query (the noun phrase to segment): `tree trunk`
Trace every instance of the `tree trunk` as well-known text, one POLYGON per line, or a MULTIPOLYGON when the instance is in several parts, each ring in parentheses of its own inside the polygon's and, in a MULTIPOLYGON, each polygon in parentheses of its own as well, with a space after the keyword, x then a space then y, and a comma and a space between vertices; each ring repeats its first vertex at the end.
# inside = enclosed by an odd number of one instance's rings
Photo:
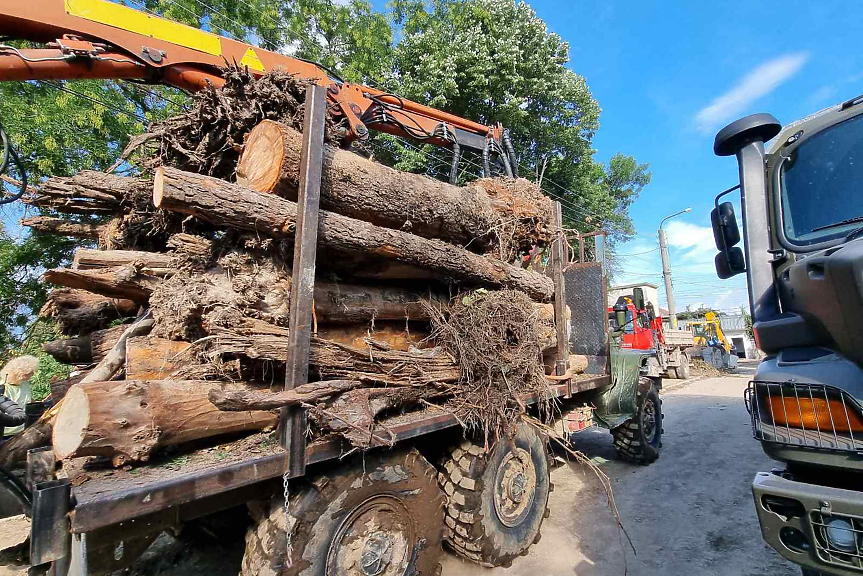
MULTIPOLYGON (((460 374, 458 365, 449 357, 431 350, 424 350, 420 352, 407 352, 395 350, 381 350, 367 345, 357 348, 319 338, 312 338, 310 356, 311 372, 322 379, 356 380, 396 385, 417 385, 439 382, 451 382, 457 380, 460 374)), ((228 328, 214 327, 211 338, 205 339, 198 345, 210 358, 239 357, 285 364, 288 344, 288 329, 268 324, 258 320, 244 319, 228 328)), ((178 377, 190 379, 201 379, 222 376, 223 366, 207 364, 196 365, 188 364, 178 371, 178 377)))
POLYGON ((57 416, 53 436, 54 452, 58 459, 92 456, 109 457, 116 467, 126 463, 147 461, 155 450, 163 447, 215 436, 245 431, 255 431, 276 425, 278 416, 270 412, 222 412, 210 403, 206 395, 211 385, 205 382, 172 380, 152 381, 115 381, 83 383, 70 389, 57 416))
POLYGON ((87 372, 83 372, 66 379, 53 382, 50 384, 51 392, 51 400, 55 403, 59 402, 66 394, 70 388, 81 381, 87 374, 87 372))
POLYGON ((150 187, 149 180, 121 176, 93 171, 83 171, 72 177, 56 177, 50 178, 40 185, 37 193, 24 199, 25 203, 66 213, 100 215, 115 214, 123 211, 123 205, 134 205, 137 200, 146 197, 150 187))
POLYGON ((39 313, 40 317, 54 319, 63 334, 84 334, 107 327, 113 321, 135 315, 138 307, 136 303, 127 299, 116 299, 108 298, 83 290, 76 290, 65 288, 59 288, 52 291, 39 313))
POLYGON ((170 378, 174 372, 190 362, 193 345, 187 342, 170 340, 148 336, 129 338, 126 343, 125 374, 125 380, 160 380, 170 378))
POLYGON ((111 268, 131 265, 142 274, 158 277, 163 277, 172 273, 174 269, 174 260, 169 254, 129 250, 98 250, 83 248, 78 248, 75 252, 72 269, 77 270, 89 270, 111 268))
POLYGON ((133 324, 124 327, 125 329, 117 341, 100 362, 82 379, 82 383, 110 380, 125 365, 126 343, 128 338, 149 334, 154 322, 148 308, 133 324))
POLYGON ((127 299, 137 302, 146 303, 155 287, 161 280, 160 278, 137 272, 133 265, 102 270, 77 270, 62 268, 49 270, 44 273, 43 279, 52 284, 91 292, 113 298, 127 299))
POLYGON ((68 364, 88 364, 101 361, 113 347, 126 329, 126 325, 120 325, 102 330, 98 330, 86 335, 75 338, 58 340, 47 342, 42 345, 43 351, 54 357, 57 361, 68 364))
MULTIPOLYGON (((474 251, 484 251, 489 245, 499 220, 507 215, 495 212, 493 200, 480 187, 470 186, 462 188, 421 175, 399 171, 364 158, 356 154, 325 145, 321 192, 321 207, 337 213, 388 228, 402 230, 427 238, 435 238, 470 247, 474 251)), ((272 120, 264 120, 249 133, 237 169, 237 182, 250 189, 262 192, 272 192, 292 200, 297 199, 302 133, 272 120)))
POLYGON ((408 323, 403 320, 399 321, 381 321, 375 320, 372 324, 367 321, 361 324, 341 325, 323 325, 318 327, 317 337, 355 348, 365 349, 371 346, 373 349, 407 351, 412 347, 421 349, 429 346, 424 340, 429 336, 428 324, 416 322, 408 323))
POLYGON ((293 389, 275 393, 250 389, 237 388, 231 389, 214 388, 209 391, 208 396, 209 401, 221 411, 273 410, 306 402, 312 402, 336 394, 361 387, 363 383, 353 380, 330 380, 318 382, 302 384, 293 389))
POLYGON ((21 225, 26 226, 39 233, 63 236, 94 240, 98 240, 104 232, 106 225, 101 224, 78 223, 58 218, 42 216, 27 218, 21 220, 21 225))
MULTIPOLYGON (((365 222, 329 212, 321 211, 319 219, 318 240, 321 245, 349 254, 371 255, 431 270, 444 277, 497 288, 507 288, 521 290, 537 300, 550 300, 553 295, 553 283, 548 277, 504 263, 437 240, 427 239, 402 231, 387 229, 365 222)), ((256 192, 215 178, 187 173, 168 167, 160 167, 157 172, 154 185, 154 204, 160 208, 195 215, 216 225, 260 231, 276 237, 292 237, 297 221, 297 204, 273 195, 256 192)))

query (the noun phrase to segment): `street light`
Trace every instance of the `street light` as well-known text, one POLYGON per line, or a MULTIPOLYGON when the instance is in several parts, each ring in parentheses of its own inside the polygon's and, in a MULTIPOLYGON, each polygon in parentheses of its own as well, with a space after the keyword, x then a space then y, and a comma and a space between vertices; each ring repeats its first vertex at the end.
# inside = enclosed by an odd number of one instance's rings
POLYGON ((687 208, 663 218, 660 223, 658 232, 663 271, 670 321, 672 329, 677 329, 676 309, 672 287, 671 272, 669 264, 666 239, 665 233, 663 227, 665 221, 685 213, 691 212, 691 208, 687 208))

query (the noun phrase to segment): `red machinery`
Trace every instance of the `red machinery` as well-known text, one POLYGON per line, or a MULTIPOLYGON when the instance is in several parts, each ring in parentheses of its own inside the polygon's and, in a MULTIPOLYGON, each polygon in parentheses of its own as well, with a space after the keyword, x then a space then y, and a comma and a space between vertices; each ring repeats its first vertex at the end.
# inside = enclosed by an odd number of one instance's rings
POLYGON ((621 296, 615 304, 608 307, 609 319, 613 328, 623 329, 620 348, 651 351, 655 354, 650 359, 650 365, 644 368, 666 377, 685 379, 690 375, 690 356, 687 349, 693 345, 692 333, 682 331, 666 331, 663 325, 662 318, 656 314, 652 303, 645 301, 640 288, 636 288, 632 296, 621 296), (616 326, 616 313, 620 311, 625 311, 625 324, 621 327, 616 326))

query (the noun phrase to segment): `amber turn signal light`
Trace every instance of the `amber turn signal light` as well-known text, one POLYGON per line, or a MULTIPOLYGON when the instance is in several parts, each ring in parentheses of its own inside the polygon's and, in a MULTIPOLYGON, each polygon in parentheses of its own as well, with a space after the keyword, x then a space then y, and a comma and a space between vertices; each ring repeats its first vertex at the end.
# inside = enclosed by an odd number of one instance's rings
POLYGON ((856 410, 854 406, 849 406, 840 399, 832 398, 804 398, 771 395, 769 397, 769 404, 774 423, 779 426, 783 426, 813 430, 844 432, 863 432, 863 418, 856 410))

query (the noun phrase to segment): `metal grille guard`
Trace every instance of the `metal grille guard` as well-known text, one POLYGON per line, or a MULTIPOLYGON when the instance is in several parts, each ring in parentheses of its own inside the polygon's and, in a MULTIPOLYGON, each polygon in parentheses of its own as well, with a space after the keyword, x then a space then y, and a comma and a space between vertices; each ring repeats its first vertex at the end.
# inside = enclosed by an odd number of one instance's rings
POLYGON ((863 452, 863 432, 854 433, 851 422, 862 419, 863 409, 853 396, 834 386, 788 382, 751 381, 743 394, 747 410, 750 414, 754 438, 760 441, 805 448, 847 452, 863 452), (769 400, 771 396, 779 401, 779 407, 769 400), (799 420, 794 426, 788 424, 790 420, 799 420), (774 409, 778 412, 780 424, 775 417, 774 409))

